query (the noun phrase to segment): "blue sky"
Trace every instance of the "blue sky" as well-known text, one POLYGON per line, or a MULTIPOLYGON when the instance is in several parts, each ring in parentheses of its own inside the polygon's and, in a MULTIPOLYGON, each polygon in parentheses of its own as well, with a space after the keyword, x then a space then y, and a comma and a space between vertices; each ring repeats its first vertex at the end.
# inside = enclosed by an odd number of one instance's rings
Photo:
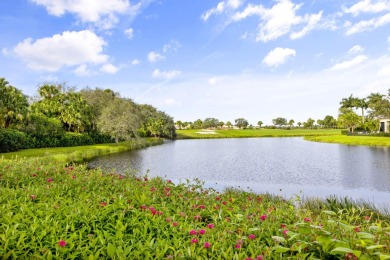
POLYGON ((68 86, 110 88, 139 103, 148 103, 173 116, 175 120, 190 121, 212 117, 225 121, 243 117, 254 125, 260 120, 270 125, 273 118, 280 117, 302 122, 310 118, 321 119, 328 115, 337 116, 339 101, 352 93, 357 96, 364 97, 372 92, 386 93, 390 86, 390 0, 314 0, 310 1, 286 0, 265 1, 253 0, 137 0, 0 0, 0 77, 5 77, 11 84, 31 96, 36 94, 37 86, 45 82, 66 82, 68 86))

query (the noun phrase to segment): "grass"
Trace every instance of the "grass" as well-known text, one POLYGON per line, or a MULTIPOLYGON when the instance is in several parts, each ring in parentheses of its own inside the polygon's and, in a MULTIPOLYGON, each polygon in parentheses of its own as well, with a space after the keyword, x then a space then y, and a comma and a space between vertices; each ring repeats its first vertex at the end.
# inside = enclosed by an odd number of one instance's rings
POLYGON ((93 158, 101 155, 108 154, 137 149, 153 145, 162 144, 163 140, 161 139, 149 138, 144 139, 140 139, 123 142, 117 144, 113 143, 105 144, 90 145, 86 146, 64 147, 50 148, 28 149, 15 152, 5 153, 0 153, 0 158, 9 159, 20 158, 43 157, 47 157, 56 161, 67 162, 82 162, 93 158))
POLYGON ((64 168, 63 163, 54 161, 49 157, 30 159, 0 160, 0 256, 5 259, 241 259, 390 259, 390 224, 387 217, 379 214, 370 207, 337 201, 302 203, 267 194, 262 195, 229 188, 222 193, 203 188, 202 183, 194 182, 175 184, 168 180, 135 176, 124 176, 87 169, 84 164, 64 168))
POLYGON ((386 137, 363 136, 351 136, 341 135, 337 135, 335 136, 305 136, 305 140, 318 142, 333 143, 343 144, 350 145, 355 145, 376 146, 390 146, 390 138, 386 137))
POLYGON ((269 129, 251 130, 247 129, 243 130, 235 130, 215 130, 216 134, 200 134, 196 132, 203 132, 203 130, 177 130, 177 139, 192 139, 215 138, 239 138, 262 137, 288 137, 311 136, 317 136, 340 135, 342 130, 336 129, 295 129, 291 130, 279 129, 269 129))

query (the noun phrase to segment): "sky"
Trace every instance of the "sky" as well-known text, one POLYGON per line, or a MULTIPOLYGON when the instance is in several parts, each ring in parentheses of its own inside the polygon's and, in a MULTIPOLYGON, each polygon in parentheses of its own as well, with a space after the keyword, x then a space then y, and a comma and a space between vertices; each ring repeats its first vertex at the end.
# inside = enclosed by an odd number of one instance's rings
POLYGON ((44 83, 62 83, 80 89, 87 87, 109 88, 141 104, 149 104, 181 121, 193 121, 210 117, 226 122, 243 117, 255 126, 260 120, 266 125, 272 124, 272 119, 282 117, 304 123, 308 118, 323 119, 327 114, 337 117, 340 99, 352 95, 363 98, 373 92, 385 94, 390 87, 390 0, 179 0, 0 0, 0 76, 29 96, 37 95, 37 87, 44 83))

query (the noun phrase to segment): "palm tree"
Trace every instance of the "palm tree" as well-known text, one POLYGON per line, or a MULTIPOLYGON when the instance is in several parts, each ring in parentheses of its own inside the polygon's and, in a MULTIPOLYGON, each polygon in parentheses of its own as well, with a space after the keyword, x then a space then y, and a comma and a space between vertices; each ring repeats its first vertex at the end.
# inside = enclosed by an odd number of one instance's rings
POLYGON ((355 103, 356 108, 361 108, 362 112, 362 122, 364 125, 365 119, 364 114, 364 110, 366 110, 367 109, 369 104, 366 100, 366 98, 361 98, 363 99, 356 98, 356 105, 355 103))
POLYGON ((352 93, 348 98, 344 98, 341 100, 340 105, 341 105, 339 110, 349 109, 352 113, 352 110, 355 106, 356 108, 357 98, 353 97, 352 93))

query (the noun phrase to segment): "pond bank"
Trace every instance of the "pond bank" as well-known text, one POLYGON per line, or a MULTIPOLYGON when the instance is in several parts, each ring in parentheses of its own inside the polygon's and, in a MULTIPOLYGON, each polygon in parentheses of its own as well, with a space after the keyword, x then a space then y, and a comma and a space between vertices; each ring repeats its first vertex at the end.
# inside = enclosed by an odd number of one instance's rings
POLYGON ((50 158, 55 161, 66 162, 66 163, 73 162, 81 162, 85 161, 90 160, 98 156, 115 153, 134 150, 156 145, 159 145, 163 143, 163 139, 157 138, 143 138, 141 139, 136 139, 129 141, 121 142, 117 144, 113 143, 105 144, 100 144, 84 146, 64 147, 48 148, 28 149, 15 152, 7 153, 0 153, 0 158, 8 159, 21 158, 36 158, 34 157, 43 158, 50 158))
POLYGON ((352 136, 340 135, 336 135, 334 136, 305 136, 304 139, 308 141, 320 142, 325 143, 333 143, 349 145, 375 146, 384 146, 389 147, 390 145, 390 138, 388 137, 363 136, 352 136))

